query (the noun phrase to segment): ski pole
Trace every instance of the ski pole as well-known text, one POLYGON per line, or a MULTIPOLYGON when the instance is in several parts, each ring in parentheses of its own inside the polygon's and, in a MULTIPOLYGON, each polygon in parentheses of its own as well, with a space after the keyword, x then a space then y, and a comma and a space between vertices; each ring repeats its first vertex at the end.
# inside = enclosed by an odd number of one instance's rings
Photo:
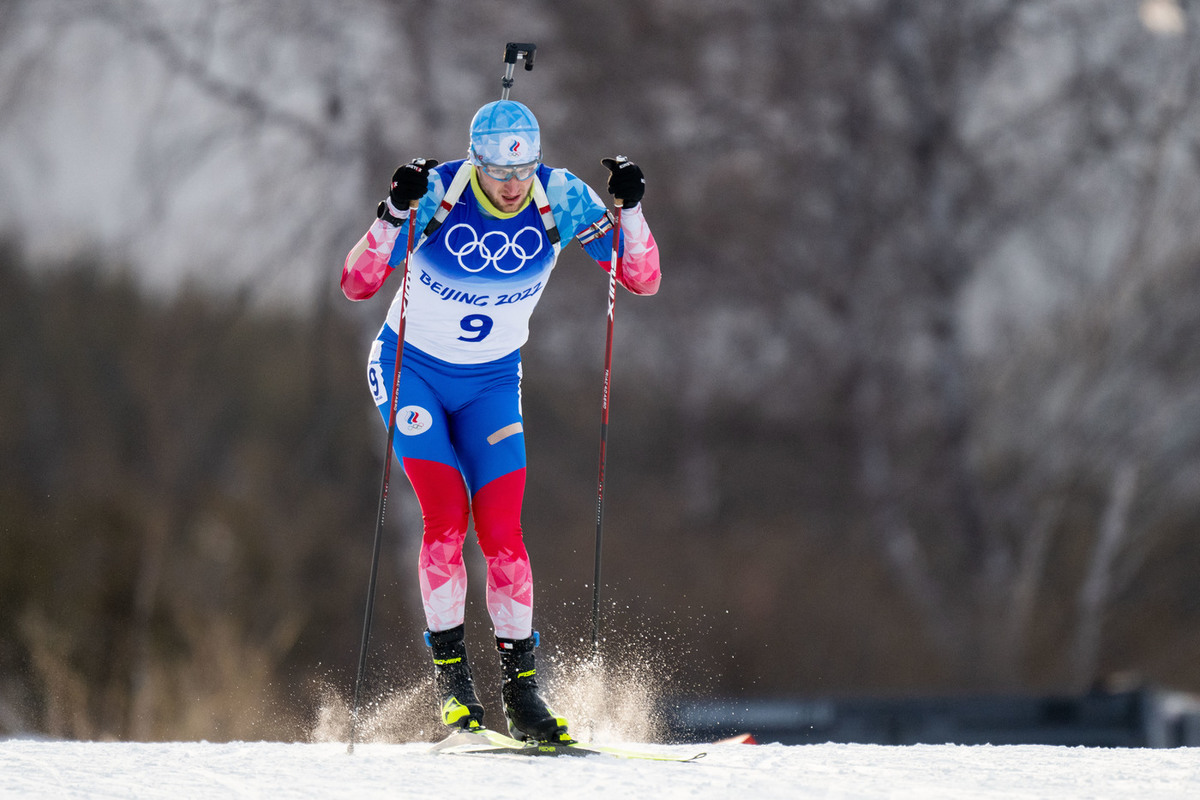
POLYGON ((593 659, 599 659, 599 627, 602 541, 606 453, 610 400, 614 320, 617 274, 620 262, 620 248, 622 199, 616 198, 614 202, 615 210, 613 230, 613 247, 610 265, 608 293, 607 329, 603 379, 602 409, 596 515, 595 562, 592 615, 592 641, 593 659))
POLYGON ((348 753, 353 754, 357 736, 360 694, 366 664, 376 590, 377 575, 392 463, 393 441, 395 434, 399 386, 405 334, 408 293, 409 261, 413 249, 415 216, 419 201, 414 200, 409 203, 408 232, 401 287, 402 296, 400 317, 398 327, 393 381, 388 420, 386 445, 378 508, 358 664, 353 697, 348 753))
POLYGON ((514 83, 513 76, 517 57, 524 57, 526 71, 532 71, 537 44, 510 42, 506 44, 504 60, 505 65, 505 74, 502 80, 501 100, 509 99, 509 93, 514 83))

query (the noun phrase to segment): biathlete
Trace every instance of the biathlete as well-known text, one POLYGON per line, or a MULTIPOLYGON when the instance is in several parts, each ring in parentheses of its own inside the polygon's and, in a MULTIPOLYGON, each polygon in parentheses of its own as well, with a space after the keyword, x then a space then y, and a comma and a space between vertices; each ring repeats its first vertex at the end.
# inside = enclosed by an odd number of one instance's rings
MULTIPOLYGON (((532 574, 520 524, 527 465, 521 405, 521 346, 527 341, 529 317, 541 297, 562 247, 574 238, 605 271, 611 269, 613 218, 595 191, 571 172, 542 164, 539 124, 529 109, 517 101, 500 100, 481 107, 471 121, 468 158, 443 164, 419 158, 396 169, 388 197, 379 205, 376 221, 345 258, 341 288, 351 301, 373 297, 393 270, 404 262, 409 225, 416 225, 417 241, 409 260, 408 293, 394 450, 420 502, 424 525, 418 571, 442 721, 449 726, 471 729, 483 726, 483 710, 473 686, 463 631, 467 580, 462 551, 471 515, 487 568, 486 600, 501 661, 503 706, 510 733, 521 740, 570 742, 566 721, 548 707, 537 686, 534 650, 532 574), (408 206, 420 201, 412 218, 408 206)), ((642 211, 643 171, 632 161, 619 157, 602 160, 610 172, 608 189, 621 203, 621 256, 615 280, 635 295, 655 295, 660 283, 659 253, 642 211)), ((389 413, 402 300, 398 291, 370 352, 367 374, 370 391, 386 422, 389 413)))

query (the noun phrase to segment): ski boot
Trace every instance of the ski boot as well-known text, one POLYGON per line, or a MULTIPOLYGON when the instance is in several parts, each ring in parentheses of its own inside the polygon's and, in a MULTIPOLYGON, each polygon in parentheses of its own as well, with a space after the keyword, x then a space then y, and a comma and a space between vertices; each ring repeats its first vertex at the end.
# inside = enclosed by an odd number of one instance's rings
POLYGON ((435 689, 439 698, 441 718, 445 725, 469 730, 482 729, 484 710, 475 693, 464 640, 464 626, 460 625, 449 630, 438 632, 425 631, 426 643, 431 647, 434 666, 435 689))
POLYGON ((502 672, 502 694, 504 713, 510 734, 514 739, 566 744, 573 741, 567 732, 567 720, 559 716, 549 708, 539 693, 536 677, 534 650, 538 643, 538 634, 534 633, 527 639, 517 640, 497 638, 497 648, 500 653, 502 672))

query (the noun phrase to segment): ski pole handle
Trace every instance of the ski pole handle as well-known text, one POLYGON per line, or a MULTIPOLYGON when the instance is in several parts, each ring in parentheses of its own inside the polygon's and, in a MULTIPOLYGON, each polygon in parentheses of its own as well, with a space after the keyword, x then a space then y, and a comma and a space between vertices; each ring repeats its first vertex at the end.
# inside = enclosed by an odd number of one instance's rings
POLYGON ((532 70, 536 48, 536 44, 530 43, 523 43, 509 42, 506 46, 504 61, 508 64, 515 64, 518 57, 523 55, 525 62, 525 67, 526 71, 532 70))
POLYGON ((505 72, 502 82, 501 100, 507 100, 514 82, 513 77, 516 62, 519 56, 524 58, 526 71, 532 71, 536 49, 536 44, 530 43, 509 42, 506 46, 504 58, 505 72))

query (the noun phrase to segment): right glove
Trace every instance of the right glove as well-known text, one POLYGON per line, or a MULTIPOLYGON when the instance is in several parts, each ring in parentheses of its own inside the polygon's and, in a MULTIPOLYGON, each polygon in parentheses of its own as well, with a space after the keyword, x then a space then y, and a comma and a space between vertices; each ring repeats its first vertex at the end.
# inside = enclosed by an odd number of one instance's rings
POLYGON ((397 226, 402 225, 404 220, 400 215, 406 212, 412 202, 418 201, 427 193, 429 172, 440 163, 433 159, 416 158, 412 161, 397 168, 393 175, 388 198, 378 206, 377 217, 397 226))
POLYGON ((417 158, 412 161, 397 168, 393 176, 389 196, 394 207, 398 210, 406 209, 412 201, 420 200, 426 193, 428 189, 428 179, 430 170, 438 165, 438 160, 417 158))

